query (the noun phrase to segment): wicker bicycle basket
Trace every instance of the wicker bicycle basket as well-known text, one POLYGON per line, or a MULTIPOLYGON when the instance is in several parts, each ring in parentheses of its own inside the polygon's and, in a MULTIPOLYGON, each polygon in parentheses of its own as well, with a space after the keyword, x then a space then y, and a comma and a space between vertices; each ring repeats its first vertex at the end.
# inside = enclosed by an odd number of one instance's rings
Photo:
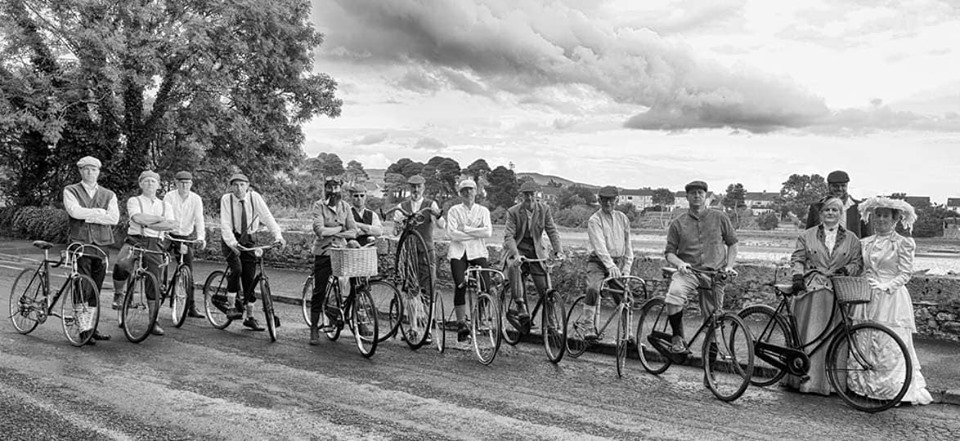
POLYGON ((333 274, 338 277, 353 277, 374 276, 378 274, 377 259, 377 249, 372 247, 370 248, 340 248, 330 249, 333 274))
POLYGON ((840 276, 831 278, 834 287, 834 291, 838 302, 848 304, 868 303, 872 301, 872 290, 866 278, 859 277, 840 276))

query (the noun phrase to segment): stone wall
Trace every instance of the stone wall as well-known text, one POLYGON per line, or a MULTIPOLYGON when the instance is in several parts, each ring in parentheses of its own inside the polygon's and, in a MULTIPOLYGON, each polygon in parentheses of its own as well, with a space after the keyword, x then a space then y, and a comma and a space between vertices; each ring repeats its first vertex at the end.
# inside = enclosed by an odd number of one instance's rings
MULTIPOLYGON (((960 277, 923 275, 915 277, 909 282, 908 287, 914 302, 918 333, 924 336, 960 341, 960 277)), ((725 308, 729 310, 738 310, 746 305, 760 303, 776 306, 776 299, 770 285, 776 281, 784 283, 790 280, 787 270, 771 264, 752 264, 738 265, 739 277, 726 287, 725 308)), ((266 260, 271 266, 309 271, 313 266, 312 246, 315 235, 305 232, 284 232, 287 246, 281 253, 273 249, 267 253, 266 260)), ((572 256, 553 272, 553 284, 561 293, 573 293, 574 297, 584 292, 583 276, 586 262, 586 251, 582 249, 571 249, 572 256)), ((667 281, 662 278, 661 269, 666 263, 660 255, 641 255, 636 257, 632 273, 646 281, 651 295, 662 296, 667 287, 667 281)), ((380 274, 393 275, 396 240, 390 238, 380 241, 378 248, 380 274)), ((438 261, 437 268, 438 286, 452 289, 452 280, 445 242, 436 242, 438 261)), ((223 256, 220 250, 219 230, 214 227, 208 231, 209 242, 207 249, 198 253, 197 258, 222 262, 223 256)), ((498 244, 489 246, 491 264, 498 269, 501 264, 501 250, 498 244)), ((269 243, 272 239, 269 234, 257 233, 257 243, 269 243)), ((691 302, 691 308, 695 308, 695 302, 691 302)))

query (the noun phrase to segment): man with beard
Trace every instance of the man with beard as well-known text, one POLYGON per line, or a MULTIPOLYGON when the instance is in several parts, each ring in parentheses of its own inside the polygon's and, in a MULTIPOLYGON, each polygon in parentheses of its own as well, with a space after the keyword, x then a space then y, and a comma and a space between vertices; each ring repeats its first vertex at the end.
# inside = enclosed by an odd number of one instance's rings
POLYGON ((313 230, 316 235, 313 247, 314 260, 314 287, 311 299, 311 310, 310 345, 318 345, 320 341, 319 335, 320 317, 323 312, 323 307, 328 281, 332 273, 331 258, 329 252, 333 246, 345 246, 347 240, 356 238, 358 230, 349 204, 342 200, 341 193, 341 182, 337 179, 332 177, 325 180, 324 187, 324 198, 315 202, 312 207, 313 219, 313 230))
POLYGON ((859 202, 851 197, 847 192, 848 184, 850 179, 847 173, 839 169, 828 174, 827 180, 828 186, 828 194, 823 200, 814 203, 810 205, 806 221, 806 228, 808 229, 821 224, 821 219, 820 214, 824 200, 830 197, 835 197, 841 200, 844 205, 841 215, 840 225, 844 226, 846 230, 854 233, 858 238, 862 238, 873 235, 873 228, 867 223, 862 221, 859 210, 859 202))

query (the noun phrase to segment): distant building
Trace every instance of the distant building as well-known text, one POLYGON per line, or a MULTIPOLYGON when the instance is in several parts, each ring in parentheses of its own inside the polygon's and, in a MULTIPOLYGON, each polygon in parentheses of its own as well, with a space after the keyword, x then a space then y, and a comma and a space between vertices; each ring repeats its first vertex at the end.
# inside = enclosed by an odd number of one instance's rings
POLYGON ((744 202, 747 207, 750 208, 755 215, 759 215, 774 211, 774 205, 779 194, 780 193, 769 193, 765 192, 746 192, 744 195, 744 202))
POLYGON ((947 209, 952 211, 956 213, 960 213, 960 198, 948 198, 947 200, 946 207, 947 209))
POLYGON ((541 186, 542 202, 555 202, 557 199, 561 189, 560 187, 546 186, 541 186))
POLYGON ((956 217, 949 218, 945 218, 943 221, 943 237, 948 238, 960 239, 960 218, 956 217))
POLYGON ((653 190, 649 188, 645 188, 641 189, 621 189, 620 203, 629 203, 641 211, 646 208, 653 206, 653 190))
POLYGON ((915 208, 923 206, 931 206, 930 196, 905 196, 904 200, 915 208))

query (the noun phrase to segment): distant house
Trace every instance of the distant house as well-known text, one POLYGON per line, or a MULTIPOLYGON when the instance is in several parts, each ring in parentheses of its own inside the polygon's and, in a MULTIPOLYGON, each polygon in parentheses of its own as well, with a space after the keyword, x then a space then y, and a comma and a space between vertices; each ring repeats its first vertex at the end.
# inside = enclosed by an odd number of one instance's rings
POLYGON ((956 213, 960 213, 960 198, 948 198, 947 201, 946 208, 956 213))
POLYGON ((639 210, 641 210, 653 206, 653 190, 649 188, 645 188, 641 189, 621 189, 620 203, 630 203, 639 210))
POLYGON ((752 210, 755 215, 763 214, 774 211, 774 205, 779 194, 780 193, 769 193, 765 192, 746 192, 744 195, 744 202, 746 206, 752 210))
POLYGON ((560 187, 547 186, 541 187, 542 202, 555 202, 557 199, 561 189, 560 187))
POLYGON ((904 200, 915 208, 923 206, 928 206, 931 204, 930 197, 926 196, 905 196, 904 200))

